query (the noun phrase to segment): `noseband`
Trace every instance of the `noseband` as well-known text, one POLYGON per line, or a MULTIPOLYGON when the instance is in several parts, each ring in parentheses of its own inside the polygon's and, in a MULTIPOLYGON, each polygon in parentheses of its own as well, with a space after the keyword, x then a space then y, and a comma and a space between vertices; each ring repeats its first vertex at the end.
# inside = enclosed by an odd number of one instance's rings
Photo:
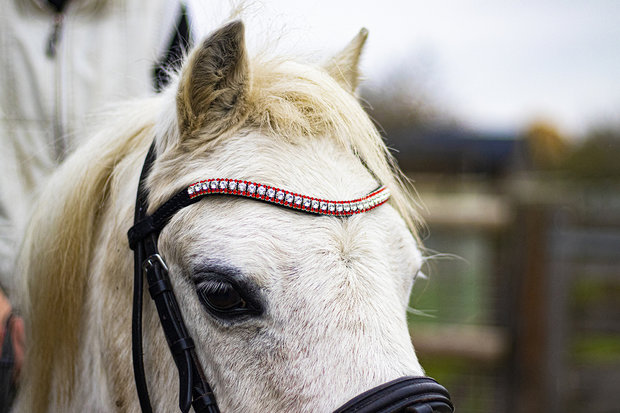
MULTIPOLYGON (((143 279, 146 278, 150 295, 155 304, 163 331, 178 371, 180 383, 179 394, 179 405, 181 412, 188 413, 191 406, 196 413, 218 413, 219 409, 212 390, 203 372, 194 349, 194 343, 189 334, 173 291, 166 264, 158 250, 157 243, 159 234, 176 212, 211 194, 224 194, 251 198, 293 209, 322 215, 346 216, 366 212, 379 206, 388 201, 389 191, 383 186, 361 198, 349 201, 332 201, 310 197, 259 183, 232 179, 208 179, 197 182, 179 192, 168 200, 151 215, 147 215, 148 205, 145 182, 156 156, 154 143, 149 150, 142 169, 137 194, 133 227, 128 232, 129 245, 134 252, 134 281, 132 323, 132 350, 134 375, 142 413, 152 413, 144 369, 142 349, 142 313, 143 279)), ((407 376, 381 385, 359 395, 333 413, 450 413, 454 410, 447 390, 431 378, 407 376)))

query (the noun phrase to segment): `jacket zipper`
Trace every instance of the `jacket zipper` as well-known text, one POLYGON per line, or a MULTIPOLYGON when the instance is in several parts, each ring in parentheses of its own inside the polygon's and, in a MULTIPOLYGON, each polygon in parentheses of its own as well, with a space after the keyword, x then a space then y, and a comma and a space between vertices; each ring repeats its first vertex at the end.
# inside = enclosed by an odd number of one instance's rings
POLYGON ((55 60, 54 71, 54 81, 55 85, 54 90, 53 130, 53 144, 56 161, 59 163, 63 160, 66 152, 65 134, 63 121, 64 117, 63 102, 63 84, 62 61, 62 56, 58 57, 59 48, 59 44, 61 40, 64 20, 64 13, 55 13, 53 26, 47 42, 46 54, 48 58, 55 60))

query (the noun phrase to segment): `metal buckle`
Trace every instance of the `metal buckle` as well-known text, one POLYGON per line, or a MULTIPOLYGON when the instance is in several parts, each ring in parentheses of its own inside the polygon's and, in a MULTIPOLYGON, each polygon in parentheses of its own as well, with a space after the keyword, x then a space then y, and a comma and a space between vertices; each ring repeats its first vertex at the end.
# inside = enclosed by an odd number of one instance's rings
POLYGON ((150 256, 143 261, 142 268, 144 276, 145 274, 157 264, 167 272, 168 272, 168 268, 160 254, 157 253, 150 256))

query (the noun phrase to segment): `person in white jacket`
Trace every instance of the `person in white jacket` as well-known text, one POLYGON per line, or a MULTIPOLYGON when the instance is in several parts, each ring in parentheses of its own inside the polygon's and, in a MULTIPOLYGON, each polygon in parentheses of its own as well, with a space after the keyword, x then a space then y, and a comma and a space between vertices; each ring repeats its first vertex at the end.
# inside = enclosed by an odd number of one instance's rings
MULTIPOLYGON (((179 59, 190 38, 190 26, 185 7, 180 0, 4 0, 0 15, 0 284, 10 292, 14 287, 14 268, 16 255, 37 189, 45 185, 48 177, 69 152, 86 139, 90 114, 100 111, 113 102, 155 93, 167 79, 162 67, 179 59)), ((3 318, 0 322, 0 338, 5 322, 3 318)))

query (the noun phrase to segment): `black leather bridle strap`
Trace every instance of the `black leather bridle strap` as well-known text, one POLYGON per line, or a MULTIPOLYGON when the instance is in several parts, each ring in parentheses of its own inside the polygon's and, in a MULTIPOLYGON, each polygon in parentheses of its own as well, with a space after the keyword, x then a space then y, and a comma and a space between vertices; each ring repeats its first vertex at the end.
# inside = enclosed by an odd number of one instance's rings
POLYGON ((359 395, 338 409, 333 413, 453 413, 453 408, 448 391, 433 379, 428 377, 406 376, 381 385, 359 395))
POLYGON ((190 198, 186 191, 180 191, 171 198, 156 210, 153 215, 147 216, 145 210, 139 220, 135 221, 133 226, 128 233, 128 237, 131 249, 135 249, 136 244, 140 241, 145 239, 149 234, 158 234, 165 226, 173 215, 178 211, 183 208, 199 201, 201 198, 190 198))
POLYGON ((196 201, 180 192, 163 205, 151 216, 147 215, 148 203, 145 182, 155 158, 155 150, 153 144, 147 155, 141 174, 137 194, 134 224, 128 234, 130 245, 134 252, 134 299, 132 321, 132 350, 135 380, 142 413, 152 413, 143 361, 142 346, 142 314, 143 278, 146 277, 150 294, 156 306, 162 328, 178 370, 180 383, 179 396, 179 406, 182 413, 187 413, 192 405, 196 413, 219 413, 212 390, 203 375, 194 350, 194 344, 183 321, 170 281, 167 268, 157 249, 158 234, 173 214, 180 209, 196 201))
MULTIPOLYGON (((142 413, 152 413, 143 361, 142 326, 143 286, 143 279, 142 264, 146 256, 144 243, 133 242, 130 239, 130 245, 134 251, 134 282, 133 297, 132 320, 132 356, 135 382, 142 413)), ((155 157, 154 143, 150 148, 142 168, 137 193, 134 218, 134 224, 141 221, 146 214, 147 204, 147 196, 144 183, 149 172, 155 157)))

